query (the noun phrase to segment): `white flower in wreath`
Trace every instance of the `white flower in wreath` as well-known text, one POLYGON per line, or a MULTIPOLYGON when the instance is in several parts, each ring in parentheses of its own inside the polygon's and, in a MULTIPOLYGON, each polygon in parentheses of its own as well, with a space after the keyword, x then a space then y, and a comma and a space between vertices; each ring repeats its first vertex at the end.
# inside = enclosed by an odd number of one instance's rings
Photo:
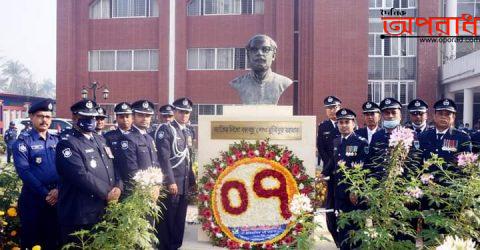
POLYGON ((305 213, 309 213, 313 211, 310 198, 309 198, 304 194, 295 194, 290 205, 290 209, 293 215, 299 216, 305 213))
POLYGON ((257 150, 255 150, 254 153, 256 156, 259 156, 259 151, 257 150))
POLYGON ((219 233, 216 233, 215 237, 216 236, 218 238, 223 238, 223 234, 219 233))
POLYGON ((453 236, 447 236, 444 241, 443 244, 437 247, 436 250, 449 250, 453 249, 464 250, 475 250, 476 248, 476 244, 470 239, 464 239, 460 238, 457 236, 451 237, 453 236))
POLYGON ((304 189, 304 184, 302 183, 300 183, 298 187, 300 190, 304 189))
POLYGON ((235 160, 237 159, 235 155, 233 155, 231 156, 232 160, 236 161, 235 160))
POLYGON ((220 167, 223 168, 227 165, 223 162, 221 164, 220 162, 220 167))
POLYGON ((281 158, 281 157, 277 155, 275 158, 277 162, 279 162, 281 158))
POLYGON ((242 153, 241 151, 242 155, 246 155, 246 151, 242 151, 242 153))

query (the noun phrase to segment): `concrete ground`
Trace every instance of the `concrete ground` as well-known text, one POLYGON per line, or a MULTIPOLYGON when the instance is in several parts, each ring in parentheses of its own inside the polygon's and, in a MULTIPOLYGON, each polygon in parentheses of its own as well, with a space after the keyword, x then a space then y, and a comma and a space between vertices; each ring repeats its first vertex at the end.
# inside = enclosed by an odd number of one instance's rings
MULTIPOLYGON (((184 250, 207 250, 222 249, 226 249, 224 248, 216 247, 212 246, 209 242, 201 242, 197 240, 197 233, 200 226, 199 224, 187 224, 186 226, 183 245, 181 249, 184 250)), ((333 250, 337 249, 335 245, 331 240, 331 242, 323 241, 316 244, 315 249, 329 250, 333 250)), ((331 239, 330 235, 328 231, 325 222, 322 226, 323 230, 319 233, 323 236, 327 237, 331 239)), ((193 206, 188 207, 191 212, 197 208, 193 206)), ((321 220, 324 221, 326 220, 321 220)))

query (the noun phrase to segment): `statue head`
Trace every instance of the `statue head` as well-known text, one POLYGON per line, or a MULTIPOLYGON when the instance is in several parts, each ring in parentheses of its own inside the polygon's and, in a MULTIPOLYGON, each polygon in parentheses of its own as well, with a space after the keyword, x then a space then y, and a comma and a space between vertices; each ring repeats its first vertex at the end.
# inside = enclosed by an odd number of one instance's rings
POLYGON ((277 45, 275 41, 270 37, 263 34, 259 34, 252 37, 249 41, 246 47, 248 58, 249 67, 254 71, 257 72, 267 71, 271 66, 272 63, 275 59, 276 55, 277 45))

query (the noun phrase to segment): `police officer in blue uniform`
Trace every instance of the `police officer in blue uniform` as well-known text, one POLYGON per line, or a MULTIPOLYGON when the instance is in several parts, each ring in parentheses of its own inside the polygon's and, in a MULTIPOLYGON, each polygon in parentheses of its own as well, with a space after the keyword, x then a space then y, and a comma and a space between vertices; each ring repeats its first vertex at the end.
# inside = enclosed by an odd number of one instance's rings
POLYGON ((375 133, 379 130, 380 114, 380 108, 375 102, 367 101, 362 106, 363 114, 365 123, 365 127, 359 129, 355 131, 356 134, 366 139, 370 143, 372 137, 374 133, 375 133))
MULTIPOLYGON (((328 119, 324 121, 318 126, 317 139, 318 163, 320 165, 320 159, 323 163, 322 177, 329 178, 327 185, 327 195, 325 205, 326 209, 333 209, 334 203, 334 192, 333 194, 334 184, 332 180, 333 176, 333 169, 328 168, 328 163, 333 159, 333 139, 340 135, 336 123, 336 113, 340 108, 341 100, 334 96, 327 96, 324 100, 324 105, 326 113, 328 119)), ((339 244, 337 239, 336 222, 336 216, 330 213, 326 215, 327 227, 338 247, 339 244)))
POLYGON ((415 138, 418 138, 418 135, 423 132, 428 128, 427 124, 428 114, 427 115, 428 108, 428 104, 423 101, 424 100, 418 99, 414 99, 408 104, 407 108, 409 112, 410 120, 411 124, 405 127, 407 127, 413 130, 415 134, 415 138))
POLYGON ((389 97, 382 100, 379 107, 382 113, 383 128, 378 130, 372 137, 371 141, 369 145, 369 151, 366 162, 368 166, 372 172, 372 176, 379 178, 383 177, 385 173, 385 169, 382 163, 387 160, 385 156, 388 152, 389 142, 390 136, 393 130, 401 125, 402 116, 401 113, 402 104, 394 98, 389 97))
MULTIPOLYGON (((457 109, 455 102, 450 99, 441 99, 434 104, 435 113, 434 116, 435 127, 427 130, 419 136, 420 147, 423 152, 423 159, 428 159, 431 157, 431 153, 434 153, 445 160, 449 167, 455 160, 455 156, 463 152, 471 152, 471 140, 469 135, 463 131, 455 128, 454 125, 457 109)), ((431 171, 437 171, 439 166, 431 166, 431 171)))
POLYGON ((157 149, 154 140, 147 132, 147 130, 150 126, 151 120, 154 114, 154 105, 150 101, 144 100, 140 100, 132 103, 133 119, 133 124, 129 133, 123 133, 120 140, 119 151, 118 150, 119 160, 118 168, 124 182, 128 183, 138 170, 143 170, 152 167, 159 167, 159 164, 157 156, 157 149))
MULTIPOLYGON (((349 212, 358 209, 358 204, 357 197, 348 191, 349 186, 345 183, 339 183, 345 178, 341 171, 338 168, 338 161, 344 161, 347 168, 352 167, 352 163, 363 163, 366 156, 366 148, 369 146, 367 140, 354 133, 354 129, 356 126, 356 115, 352 110, 343 108, 335 113, 340 136, 334 139, 333 143, 334 147, 334 151, 333 158, 329 164, 330 168, 334 169, 334 176, 333 180, 334 186, 334 206, 336 213, 349 212)), ((338 241, 341 249, 351 249, 352 247, 348 241, 349 233, 350 230, 356 230, 355 225, 348 225, 341 229, 337 227, 338 235, 338 241)))
POLYGON ((123 134, 130 133, 132 125, 132 114, 133 112, 130 104, 126 102, 121 102, 114 107, 114 111, 118 125, 117 129, 108 132, 103 135, 106 140, 108 145, 112 150, 114 157, 113 162, 117 169, 119 165, 119 150, 121 150, 120 144, 121 140, 123 134))
POLYGON ((105 127, 106 120, 107 116, 105 109, 99 106, 97 108, 96 107, 98 115, 96 117, 96 125, 95 132, 100 135, 102 135, 104 134, 103 130, 105 127))
POLYGON ((62 243, 66 243, 79 240, 70 234, 82 229, 89 230, 101 220, 108 202, 115 202, 119 199, 123 185, 113 166, 112 160, 114 156, 103 137, 95 133, 96 121, 95 117, 98 113, 95 108, 97 106, 95 102, 85 99, 74 104, 71 109, 74 125, 72 129, 64 131, 60 136, 60 140, 57 146, 56 157, 57 170, 60 177, 59 186, 58 214, 61 230, 62 243))
POLYGON ((167 187, 169 192, 166 199, 163 201, 166 208, 163 212, 163 221, 158 225, 157 230, 160 243, 160 249, 167 250, 173 250, 181 247, 183 239, 185 223, 188 201, 187 197, 189 189, 195 188, 195 177, 192 170, 192 147, 193 135, 191 129, 188 125, 193 103, 187 98, 181 98, 172 103, 175 109, 174 114, 174 119, 172 122, 163 124, 160 128, 155 139, 158 149, 158 154, 164 177, 165 186, 167 187))
POLYGON ((21 227, 20 237, 22 249, 26 248, 30 249, 36 245, 41 245, 43 249, 56 249, 59 245, 59 231, 56 213, 56 206, 58 195, 57 183, 58 181, 58 176, 55 165, 55 151, 58 141, 58 137, 47 133, 52 121, 53 100, 48 99, 36 103, 30 107, 28 112, 34 128, 26 134, 15 143, 13 147, 13 153, 15 169, 23 183, 22 190, 18 202, 21 227))
POLYGON ((172 105, 168 104, 166 105, 164 105, 159 108, 160 118, 160 124, 159 124, 154 128, 153 128, 151 134, 150 132, 151 137, 155 139, 162 124, 167 123, 168 123, 174 120, 174 108, 172 105))
POLYGON ((10 163, 11 161, 13 145, 14 145, 17 139, 18 135, 18 130, 15 126, 15 124, 12 120, 12 122, 10 122, 9 129, 8 128, 4 135, 4 140, 7 146, 7 163, 10 163))

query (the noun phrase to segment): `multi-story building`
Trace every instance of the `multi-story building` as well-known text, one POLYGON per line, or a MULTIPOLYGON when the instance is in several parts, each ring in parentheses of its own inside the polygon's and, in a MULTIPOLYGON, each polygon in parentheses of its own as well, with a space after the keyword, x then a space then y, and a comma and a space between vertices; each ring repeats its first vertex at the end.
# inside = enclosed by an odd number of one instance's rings
POLYGON ((297 114, 317 116, 324 119, 323 100, 326 95, 336 95, 344 101, 344 106, 349 107, 360 113, 362 103, 368 99, 378 101, 389 96, 397 97, 404 103, 418 96, 431 104, 437 97, 439 56, 437 43, 423 44, 396 39, 387 40, 377 37, 382 30, 378 10, 393 7, 407 10, 411 15, 438 16, 440 10, 438 0, 379 0, 361 1, 341 0, 331 1, 309 0, 63 0, 58 2, 57 61, 57 98, 59 115, 68 116, 70 104, 79 99, 82 88, 90 82, 96 81, 107 86, 110 91, 110 99, 97 101, 109 109, 117 102, 146 98, 160 105, 170 102, 179 97, 188 96, 196 103, 194 114, 221 114, 223 105, 240 103, 240 99, 228 84, 230 80, 247 72, 245 45, 254 34, 263 33, 275 39, 279 47, 273 67, 274 71, 292 78, 296 82, 281 96, 280 105, 294 105, 297 114))

